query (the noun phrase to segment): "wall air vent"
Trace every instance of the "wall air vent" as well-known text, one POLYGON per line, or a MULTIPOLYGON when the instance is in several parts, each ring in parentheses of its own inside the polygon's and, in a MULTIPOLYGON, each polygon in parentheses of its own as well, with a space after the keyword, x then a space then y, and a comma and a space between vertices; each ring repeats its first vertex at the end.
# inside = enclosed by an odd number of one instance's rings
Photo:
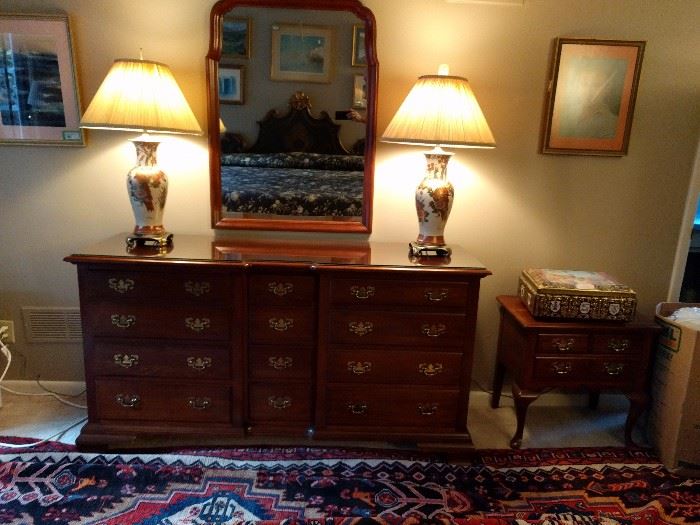
POLYGON ((73 342, 82 342, 82 336, 80 312, 78 307, 21 307, 24 324, 26 340, 30 343, 73 342))

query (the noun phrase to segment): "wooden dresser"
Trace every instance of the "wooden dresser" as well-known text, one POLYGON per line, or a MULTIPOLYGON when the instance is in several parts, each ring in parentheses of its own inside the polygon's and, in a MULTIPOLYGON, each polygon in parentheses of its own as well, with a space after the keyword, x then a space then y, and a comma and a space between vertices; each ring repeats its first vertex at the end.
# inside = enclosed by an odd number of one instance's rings
POLYGON ((217 240, 213 237, 177 235, 172 248, 163 253, 141 249, 127 251, 122 235, 65 258, 78 266, 86 383, 88 394, 88 420, 77 442, 83 448, 137 446, 150 438, 177 437, 179 441, 225 443, 233 439, 274 437, 298 442, 307 438, 409 442, 432 448, 472 446, 466 424, 480 279, 491 273, 456 246, 450 258, 409 259, 407 244, 332 244, 217 240))

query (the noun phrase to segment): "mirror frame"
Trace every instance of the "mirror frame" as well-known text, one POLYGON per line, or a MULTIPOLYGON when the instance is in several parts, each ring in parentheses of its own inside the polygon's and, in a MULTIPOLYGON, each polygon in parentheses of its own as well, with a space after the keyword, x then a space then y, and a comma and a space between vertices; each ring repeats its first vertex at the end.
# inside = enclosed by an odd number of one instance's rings
POLYGON ((219 0, 212 8, 210 16, 210 43, 206 61, 207 89, 207 108, 210 164, 211 202, 211 224, 213 229, 229 229, 353 233, 371 233, 374 176, 378 66, 376 51, 376 23, 373 13, 358 0, 219 0), (364 169, 363 209, 360 221, 342 220, 327 220, 244 218, 225 217, 221 205, 222 200, 221 179, 221 153, 219 119, 218 66, 222 50, 222 23, 224 14, 236 7, 252 7, 341 11, 352 12, 365 26, 365 35, 367 62, 367 97, 364 169))

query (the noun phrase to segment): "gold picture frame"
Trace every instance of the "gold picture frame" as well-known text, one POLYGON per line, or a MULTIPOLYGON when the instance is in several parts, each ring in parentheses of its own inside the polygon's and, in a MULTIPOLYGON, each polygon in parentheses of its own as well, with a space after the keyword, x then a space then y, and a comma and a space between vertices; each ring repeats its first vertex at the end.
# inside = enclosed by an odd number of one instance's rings
POLYGON ((354 67, 363 67, 367 65, 365 37, 365 28, 364 24, 353 24, 352 55, 351 65, 354 67))
POLYGON ((84 132, 80 127, 81 109, 70 28, 68 16, 60 14, 53 15, 0 14, 0 55, 5 58, 0 63, 0 145, 85 146, 84 132))
POLYGON ((233 59, 249 59, 251 56, 251 36, 252 30, 250 17, 242 17, 225 15, 222 20, 221 36, 222 38, 222 58, 233 59))
POLYGON ((541 146, 541 153, 551 154, 622 156, 627 154, 632 121, 645 45, 645 41, 633 41, 556 38, 549 82, 541 146))
POLYGON ((334 33, 331 27, 280 23, 272 25, 271 70, 271 80, 278 81, 285 81, 321 83, 330 83, 333 75, 334 33))

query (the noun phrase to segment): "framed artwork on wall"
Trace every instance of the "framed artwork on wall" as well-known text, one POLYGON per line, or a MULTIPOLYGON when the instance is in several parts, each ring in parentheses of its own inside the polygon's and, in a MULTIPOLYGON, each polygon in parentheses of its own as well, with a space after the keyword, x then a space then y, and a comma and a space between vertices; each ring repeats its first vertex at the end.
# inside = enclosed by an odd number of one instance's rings
POLYGON ((299 24, 273 24, 272 29, 271 70, 271 79, 279 81, 299 81, 304 82, 327 83, 331 81, 333 69, 333 32, 331 28, 319 26, 311 26, 299 24))
POLYGON ((353 95, 352 108, 357 109, 367 109, 367 93, 366 78, 364 74, 355 74, 354 77, 354 84, 353 95))
POLYGON ((353 24, 352 59, 352 66, 362 67, 367 65, 365 46, 365 28, 363 24, 353 24))
POLYGON ((68 17, 64 15, 20 15, 0 14, 0 145, 58 145, 85 146, 84 135, 79 126, 81 111, 68 17))
POLYGON ((223 16, 222 27, 222 58, 239 59, 248 59, 251 55, 251 22, 249 17, 223 16))
POLYGON ((244 67, 240 65, 225 65, 221 64, 218 69, 219 101, 222 104, 235 104, 242 105, 244 102, 244 67))
POLYGON ((541 153, 556 154, 622 156, 627 153, 630 133, 645 44, 643 41, 628 41, 558 38, 555 42, 555 47, 549 82, 541 148, 541 153))

